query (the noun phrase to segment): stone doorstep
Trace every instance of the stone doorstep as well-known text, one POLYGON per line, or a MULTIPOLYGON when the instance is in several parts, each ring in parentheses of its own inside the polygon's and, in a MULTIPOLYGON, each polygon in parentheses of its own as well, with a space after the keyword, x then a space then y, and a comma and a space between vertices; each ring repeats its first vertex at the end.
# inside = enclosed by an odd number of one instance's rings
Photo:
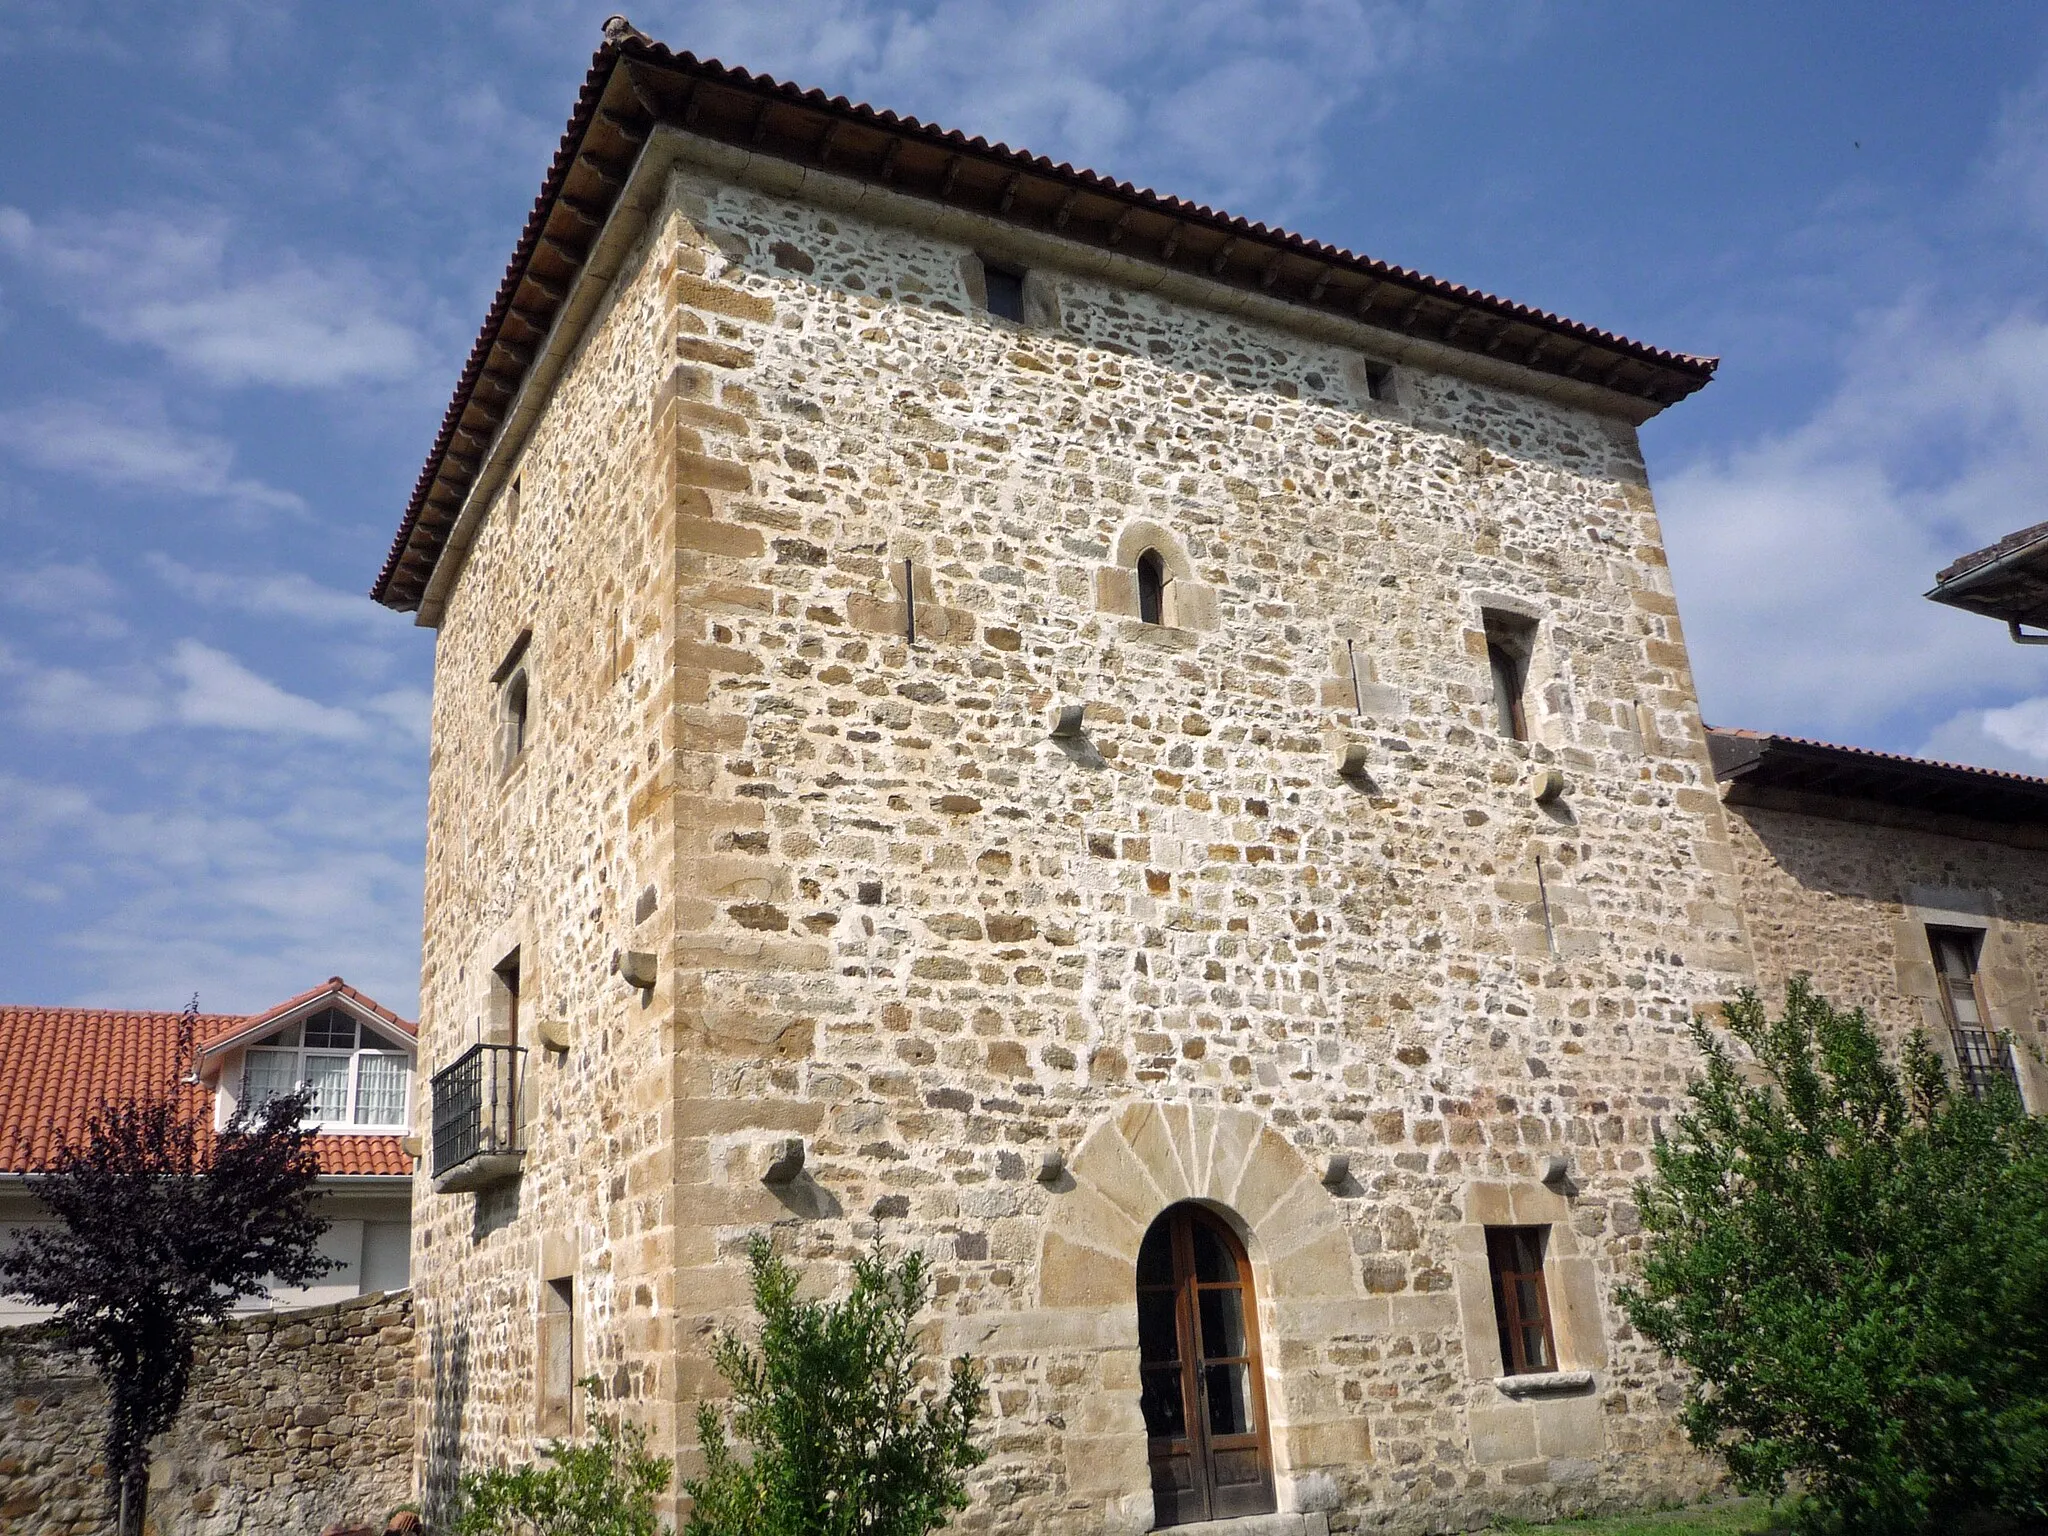
POLYGON ((1155 1528, 1155 1536, 1170 1531, 1176 1536, 1329 1536, 1328 1515, 1322 1512, 1296 1512, 1258 1515, 1222 1520, 1191 1523, 1155 1528))

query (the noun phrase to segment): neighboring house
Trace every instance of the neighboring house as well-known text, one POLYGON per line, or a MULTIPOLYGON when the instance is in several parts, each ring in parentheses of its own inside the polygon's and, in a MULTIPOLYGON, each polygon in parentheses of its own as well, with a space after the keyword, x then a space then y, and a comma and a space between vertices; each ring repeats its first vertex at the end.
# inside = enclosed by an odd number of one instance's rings
MULTIPOLYGON (((1613 1298, 1645 1242, 1633 1193, 1696 1065, 1690 1024, 1745 983, 1804 967, 1894 1017, 2032 1021, 2020 979, 2042 966, 2025 840, 1931 821, 1894 850, 1849 810, 1722 804, 1636 429, 1707 383, 1715 365, 964 135, 674 53, 612 21, 374 590, 436 631, 420 1045, 432 1082, 432 1184, 415 1213, 421 1479, 438 1505, 458 1470, 579 1426, 577 1379, 595 1375, 691 1474, 697 1401, 722 1392, 709 1343, 747 1317, 745 1237, 773 1227, 827 1285, 875 1238, 936 1260, 933 1339, 988 1366, 992 1456, 974 1480, 973 1529, 1083 1536, 1268 1513, 1260 1531, 1430 1530, 1697 1494, 1719 1475, 1679 1431, 1683 1374, 1628 1327, 1613 1298), (1976 944, 1869 958, 1885 921, 1976 944)), ((1963 814, 1996 822, 1986 779, 1963 814)))
MULTIPOLYGON (((215 1131, 225 1126, 239 1101, 312 1084, 323 1212, 331 1221, 320 1248, 338 1267, 310 1287, 279 1289, 246 1310, 314 1304, 408 1285, 413 1158, 405 1151, 414 1091, 415 1027, 337 978, 257 1016, 200 1015, 191 1062, 178 1060, 180 1013, 0 1005, 0 1244, 15 1230, 47 1220, 30 1192, 33 1174, 47 1165, 61 1136, 81 1137, 94 1110, 182 1075, 188 1104, 215 1131)), ((0 1324, 33 1320, 45 1313, 0 1296, 0 1324)))
POLYGON ((2048 644, 2048 600, 2048 521, 2012 533, 1992 545, 1957 559, 1937 575, 1935 586, 1924 595, 1935 601, 2005 622, 2014 641, 2026 644, 2048 644))
POLYGON ((1775 997, 1790 976, 1804 971, 1837 1006, 1861 1006, 1896 1038, 1921 1028, 1960 1080, 1980 1093, 1997 1075, 2013 1079, 2030 1111, 2048 1113, 2048 1019, 2038 978, 2048 978, 2048 780, 1772 735, 1716 728, 1708 733, 1743 884, 1743 902, 1760 988, 1775 997))

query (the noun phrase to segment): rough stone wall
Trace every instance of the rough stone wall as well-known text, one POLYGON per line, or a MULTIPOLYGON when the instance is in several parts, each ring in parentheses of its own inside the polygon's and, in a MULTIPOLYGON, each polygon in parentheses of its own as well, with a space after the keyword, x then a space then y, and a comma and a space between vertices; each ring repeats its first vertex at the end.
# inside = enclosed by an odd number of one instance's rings
POLYGON ((1079 1532, 1150 1524, 1129 1263, 1146 1223, 1176 1197, 1210 1200, 1245 1232, 1259 1291, 1282 1508, 1326 1511, 1331 1527, 1445 1528, 1494 1514, 1642 1502, 1704 1485, 1672 1425, 1675 1379, 1622 1325, 1608 1298, 1640 1239, 1627 1191, 1688 1070, 1687 1019, 1749 974, 1734 877, 1639 449, 1627 422, 1410 366, 1394 404, 1371 399, 1359 351, 1063 269, 1034 248, 1027 327, 977 312, 971 220, 941 235, 687 171, 527 448, 519 525, 487 521, 447 610, 438 665, 423 1044, 439 1063, 475 1028, 477 975, 517 906, 577 1046, 543 1070, 532 1154, 515 1197, 423 1197, 415 1274, 439 1379, 463 1378, 464 1415, 425 1432, 493 1455, 532 1434, 533 1243, 575 1225, 591 1296, 585 1345, 693 1459, 682 1404, 719 1388, 702 1355, 709 1329, 744 1316, 743 1238, 767 1225, 829 1284, 875 1232, 940 1259, 939 1335, 989 1363, 995 1445, 968 1528, 1079 1532), (1501 1394, 1482 1227, 1507 1220, 1548 1223, 1563 1363, 1593 1373, 1590 1393, 1533 1404, 1501 1394), (531 622, 542 722, 523 787, 488 779, 488 673, 531 622), (1493 726, 1482 609, 1534 620, 1529 744, 1493 726), (1169 557, 1169 624, 1137 622, 1128 563, 1149 542, 1169 557), (626 934, 665 960, 645 1000, 605 972, 626 934), (612 682, 613 597, 639 584, 632 659, 612 682), (759 1179, 776 1139, 807 1140, 805 1176, 777 1191, 759 1179), (1050 708, 1086 704, 1082 738, 1048 739, 1050 708), (1541 767, 1563 771, 1563 799, 1537 806, 1529 781, 1541 767), (1369 779, 1335 772, 1345 743, 1365 745, 1369 779), (659 1274, 654 1233, 671 1220, 674 1272, 659 1274), (1554 1152, 1571 1157, 1562 1193, 1538 1177, 1554 1152), (1033 1175, 1055 1148, 1074 1168, 1048 1185, 1033 1175))
MULTIPOLYGON (((150 1529, 158 1536, 313 1536, 331 1523, 376 1524, 412 1495, 413 1398, 416 1356, 410 1297, 402 1292, 232 1321, 203 1342, 185 1409, 178 1424, 153 1447, 150 1529)), ((46 1327, 0 1330, 0 1536, 99 1536, 113 1532, 99 1447, 104 1433, 105 1396, 88 1361, 57 1345, 46 1327)))
POLYGON ((1805 972, 1837 1007, 1862 1007, 1897 1041, 1917 1027, 1955 1064, 1926 929, 1931 926, 1982 930, 1979 975, 1993 1028, 2013 1034, 2023 1096, 2035 1112, 2048 1112, 2048 1029, 2036 978, 2048 974, 2048 866, 2039 829, 2001 827, 1807 796, 1778 795, 1768 804, 1730 803, 1729 815, 1760 990, 1773 1001, 1791 976, 1805 972))

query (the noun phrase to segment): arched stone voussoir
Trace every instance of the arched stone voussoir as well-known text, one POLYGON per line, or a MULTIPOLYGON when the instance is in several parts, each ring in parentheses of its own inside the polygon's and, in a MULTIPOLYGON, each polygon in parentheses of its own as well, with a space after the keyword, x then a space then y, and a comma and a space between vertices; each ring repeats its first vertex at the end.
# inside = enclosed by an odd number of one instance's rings
POLYGON ((1355 1293, 1357 1278, 1348 1232, 1308 1161, 1257 1112, 1236 1107, 1145 1102, 1129 1105, 1085 1136, 1067 1166, 1075 1187, 1048 1204, 1040 1273, 1041 1305, 1076 1305, 1088 1300, 1130 1301, 1137 1247, 1158 1213, 1180 1200, 1198 1199, 1224 1215, 1245 1237, 1255 1265, 1267 1271, 1268 1295, 1331 1296, 1355 1293))
POLYGON ((1206 1196, 1193 1177, 1194 1158, 1189 1110, 1187 1105, 1143 1102, 1128 1107, 1120 1116, 1117 1127, 1168 1202, 1206 1196))

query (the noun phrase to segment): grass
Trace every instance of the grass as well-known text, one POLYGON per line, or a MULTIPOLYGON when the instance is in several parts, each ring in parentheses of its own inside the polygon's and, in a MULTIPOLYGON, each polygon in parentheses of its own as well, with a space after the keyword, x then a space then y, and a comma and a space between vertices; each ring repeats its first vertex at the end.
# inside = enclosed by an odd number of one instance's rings
POLYGON ((1576 1519, 1541 1525, 1512 1521, 1500 1523, 1495 1529, 1520 1536, 1535 1536, 1539 1533, 1552 1533, 1556 1536, 1760 1536, 1787 1530, 1781 1511, 1775 1511, 1762 1499, 1731 1499, 1674 1511, 1576 1519))

